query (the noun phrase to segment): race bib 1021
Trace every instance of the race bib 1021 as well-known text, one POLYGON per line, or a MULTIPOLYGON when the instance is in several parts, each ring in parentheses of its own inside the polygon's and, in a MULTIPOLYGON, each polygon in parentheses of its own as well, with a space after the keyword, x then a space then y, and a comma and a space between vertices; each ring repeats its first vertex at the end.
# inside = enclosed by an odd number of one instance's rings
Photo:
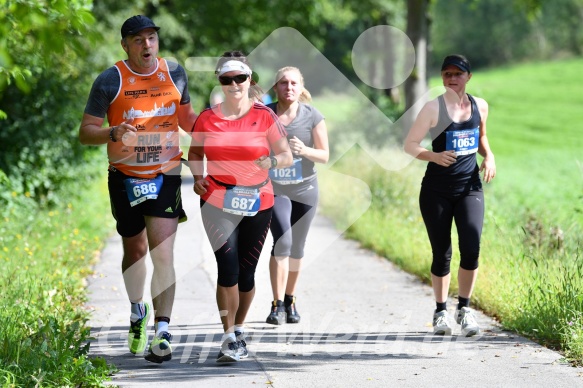
POLYGON ((269 170, 269 175, 270 179, 274 182, 282 185, 302 183, 303 177, 301 158, 296 158, 294 161, 292 166, 285 168, 274 168, 269 170))

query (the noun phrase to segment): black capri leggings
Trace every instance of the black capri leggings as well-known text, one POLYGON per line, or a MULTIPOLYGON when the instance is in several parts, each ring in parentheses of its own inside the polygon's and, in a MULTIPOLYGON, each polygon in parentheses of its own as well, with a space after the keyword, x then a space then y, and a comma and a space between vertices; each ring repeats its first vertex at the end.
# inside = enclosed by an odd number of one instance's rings
POLYGON ((238 284, 239 292, 249 292, 255 287, 254 275, 263 246, 269 229, 272 213, 272 208, 261 211, 254 216, 244 216, 227 213, 201 200, 201 211, 202 219, 205 230, 215 254, 218 268, 218 285, 224 287, 231 287, 238 284))
POLYGON ((291 257, 296 259, 300 259, 304 257, 304 251, 307 235, 311 224, 316 214, 318 199, 318 183, 317 179, 312 179, 298 184, 281 186, 274 183, 275 199, 271 229, 274 243, 271 252, 271 256, 278 256, 291 257))
POLYGON ((433 259, 430 273, 441 278, 449 274, 452 251, 451 234, 452 221, 455 220, 459 240, 460 260, 460 268, 467 270, 474 270, 478 268, 478 261, 480 250, 480 242, 484 216, 484 196, 481 188, 476 188, 466 192, 457 194, 441 193, 422 187, 419 199, 420 208, 432 248, 433 259))

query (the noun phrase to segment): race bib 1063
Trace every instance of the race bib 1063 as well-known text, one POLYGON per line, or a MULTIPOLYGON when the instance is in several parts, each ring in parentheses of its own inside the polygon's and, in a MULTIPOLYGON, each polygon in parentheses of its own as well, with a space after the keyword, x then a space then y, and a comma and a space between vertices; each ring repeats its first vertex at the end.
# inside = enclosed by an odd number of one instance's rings
POLYGON ((473 129, 464 130, 448 131, 446 133, 446 150, 450 151, 454 150, 457 156, 463 155, 467 155, 471 154, 476 153, 478 149, 479 135, 479 128, 475 128, 473 129))
POLYGON ((159 174, 156 178, 149 179, 139 178, 128 178, 123 181, 125 185, 129 201, 132 207, 141 203, 149 199, 157 199, 159 193, 162 187, 163 181, 163 175, 159 174))
POLYGON ((254 188, 253 189, 236 186, 232 188, 228 188, 225 192, 223 207, 223 211, 228 213, 246 216, 252 216, 256 215, 260 208, 260 194, 258 189, 254 188))
POLYGON ((272 181, 282 185, 302 183, 303 177, 301 158, 296 158, 298 159, 294 159, 293 165, 289 167, 279 169, 275 168, 269 170, 269 176, 272 181))

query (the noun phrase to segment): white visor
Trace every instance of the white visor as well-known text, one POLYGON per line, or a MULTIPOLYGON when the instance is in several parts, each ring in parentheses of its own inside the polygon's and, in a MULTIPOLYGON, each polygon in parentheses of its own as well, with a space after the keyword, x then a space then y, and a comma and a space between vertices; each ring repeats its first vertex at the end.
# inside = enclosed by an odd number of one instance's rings
POLYGON ((244 74, 251 75, 252 73, 251 69, 244 63, 240 61, 234 60, 230 60, 226 62, 219 68, 218 68, 216 72, 217 76, 220 76, 228 72, 233 71, 242 71, 244 74))

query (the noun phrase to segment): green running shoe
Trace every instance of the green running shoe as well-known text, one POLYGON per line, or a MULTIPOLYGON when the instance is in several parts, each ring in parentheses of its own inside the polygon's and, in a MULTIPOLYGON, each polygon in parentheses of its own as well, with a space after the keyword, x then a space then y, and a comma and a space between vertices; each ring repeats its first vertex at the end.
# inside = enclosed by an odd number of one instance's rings
POLYGON ((162 332, 159 336, 155 336, 151 343, 150 342, 149 353, 145 356, 145 360, 156 363, 161 363, 165 361, 170 361, 172 357, 172 349, 170 344, 172 337, 170 333, 166 332, 162 332))
POLYGON ((147 326, 150 315, 150 307, 148 303, 144 303, 145 312, 145 316, 142 318, 130 323, 130 328, 128 336, 128 344, 130 352, 134 354, 138 354, 143 353, 146 347, 148 337, 147 336, 147 326))

